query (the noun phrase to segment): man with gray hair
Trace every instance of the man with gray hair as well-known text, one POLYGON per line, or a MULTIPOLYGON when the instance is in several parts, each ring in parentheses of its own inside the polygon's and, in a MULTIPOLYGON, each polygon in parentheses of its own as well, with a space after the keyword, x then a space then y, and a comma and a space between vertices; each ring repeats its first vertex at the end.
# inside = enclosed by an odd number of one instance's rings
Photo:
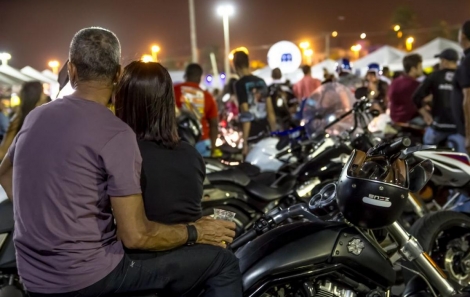
POLYGON ((177 295, 195 294, 204 287, 206 296, 241 296, 241 278, 237 260, 233 254, 225 249, 225 242, 231 242, 234 235, 235 223, 203 218, 190 225, 165 225, 146 220, 140 185, 141 157, 134 132, 106 107, 112 95, 113 87, 120 75, 120 43, 111 31, 99 28, 88 28, 80 31, 74 36, 70 46, 68 69, 71 84, 75 92, 71 95, 37 108, 29 114, 0 167, 0 182, 14 206, 15 228, 14 240, 17 252, 17 264, 20 276, 31 296, 81 297, 145 291, 162 291, 177 295), (131 249, 158 251, 173 250, 148 259, 136 260, 125 255, 124 246, 131 249))

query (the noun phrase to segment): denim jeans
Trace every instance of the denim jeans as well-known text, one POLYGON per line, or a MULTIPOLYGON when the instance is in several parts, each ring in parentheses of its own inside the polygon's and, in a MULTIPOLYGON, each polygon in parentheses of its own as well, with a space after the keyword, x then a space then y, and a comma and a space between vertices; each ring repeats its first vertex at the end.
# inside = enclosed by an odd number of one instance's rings
POLYGON ((424 144, 435 145, 441 142, 446 139, 454 149, 458 152, 467 153, 465 145, 465 137, 457 133, 453 133, 438 131, 431 127, 428 127, 425 132, 424 138, 423 140, 424 144))
POLYGON ((208 138, 207 140, 199 141, 195 146, 196 150, 204 157, 210 157, 211 155, 211 142, 208 138))
POLYGON ((231 251, 214 246, 198 244, 193 246, 185 246, 171 251, 155 253, 155 256, 149 256, 147 252, 144 258, 126 254, 120 264, 107 276, 91 286, 75 292, 59 294, 41 294, 28 292, 31 297, 83 297, 114 296, 130 297, 135 293, 157 293, 164 296, 197 296, 204 290, 203 296, 210 297, 242 297, 241 275, 237 259, 231 251))

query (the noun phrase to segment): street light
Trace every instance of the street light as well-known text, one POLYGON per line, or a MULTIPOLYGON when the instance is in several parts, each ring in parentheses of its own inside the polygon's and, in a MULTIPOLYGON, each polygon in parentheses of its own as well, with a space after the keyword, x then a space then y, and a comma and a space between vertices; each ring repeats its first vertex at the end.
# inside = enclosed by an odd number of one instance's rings
POLYGON ((217 10, 217 12, 223 19, 224 36, 225 48, 225 55, 224 61, 225 67, 225 74, 228 75, 230 74, 230 63, 229 56, 230 52, 229 33, 229 17, 234 14, 234 10, 233 6, 226 4, 225 5, 219 6, 217 10))
POLYGON ((360 36, 361 39, 365 39, 367 37, 366 33, 362 33, 360 36))
POLYGON ((357 45, 353 45, 351 48, 351 52, 352 50, 355 54, 357 60, 359 58, 359 54, 362 48, 363 47, 359 44, 355 44, 357 45))
POLYGON ((303 41, 305 42, 301 42, 299 45, 300 48, 304 50, 308 49, 310 47, 310 43, 307 41, 303 41))
POLYGON ((403 36, 403 32, 402 31, 398 31, 397 33, 397 37, 400 38, 404 37, 403 36))
POLYGON ((151 47, 152 57, 153 61, 156 62, 158 61, 157 57, 157 53, 160 52, 160 47, 156 45, 154 45, 151 47))
POLYGON ((7 65, 8 61, 9 60, 11 59, 11 55, 8 53, 7 53, 3 52, 5 53, 0 53, 0 60, 2 63, 2 65, 7 65))
POLYGON ((396 32, 400 31, 401 28, 400 25, 395 25, 393 29, 394 29, 395 33, 396 32))
POLYGON ((48 66, 53 70, 51 71, 55 74, 58 74, 58 71, 60 64, 57 60, 53 60, 48 62, 48 66))
POLYGON ((146 63, 153 62, 154 62, 154 60, 152 56, 153 55, 150 55, 146 54, 148 55, 144 55, 141 57, 141 61, 146 63))
POLYGON ((333 31, 331 35, 333 36, 331 37, 335 37, 334 38, 338 36, 338 32, 337 31, 333 31))
POLYGON ((409 52, 410 51, 412 50, 414 41, 415 41, 413 37, 408 37, 406 40, 406 48, 409 52))

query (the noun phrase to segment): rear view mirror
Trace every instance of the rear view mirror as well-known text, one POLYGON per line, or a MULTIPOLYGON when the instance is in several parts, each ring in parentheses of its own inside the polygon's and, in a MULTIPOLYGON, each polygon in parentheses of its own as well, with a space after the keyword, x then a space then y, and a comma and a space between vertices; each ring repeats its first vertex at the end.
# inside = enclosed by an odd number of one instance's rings
POLYGON ((67 67, 68 63, 68 59, 64 64, 62 68, 58 74, 59 91, 62 90, 69 81, 68 71, 67 67))
POLYGON ((241 112, 238 117, 240 122, 242 123, 251 122, 255 120, 255 116, 250 112, 241 112))
POLYGON ((368 95, 368 88, 364 87, 360 87, 355 90, 355 98, 359 100, 367 97, 368 95))
POLYGON ((410 182, 410 186, 409 188, 410 192, 415 193, 421 191, 431 178, 434 170, 433 162, 428 159, 421 162, 410 170, 409 174, 410 182))

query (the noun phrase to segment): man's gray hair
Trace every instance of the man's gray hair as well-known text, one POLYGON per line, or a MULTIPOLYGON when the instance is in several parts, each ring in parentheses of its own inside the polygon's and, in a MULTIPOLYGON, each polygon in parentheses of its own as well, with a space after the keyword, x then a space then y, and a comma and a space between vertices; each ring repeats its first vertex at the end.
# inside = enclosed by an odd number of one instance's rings
POLYGON ((83 29, 76 33, 71 42, 69 53, 69 61, 75 65, 77 69, 78 81, 104 80, 112 80, 120 67, 121 49, 119 41, 116 35, 112 31, 97 27, 91 27, 83 29))

